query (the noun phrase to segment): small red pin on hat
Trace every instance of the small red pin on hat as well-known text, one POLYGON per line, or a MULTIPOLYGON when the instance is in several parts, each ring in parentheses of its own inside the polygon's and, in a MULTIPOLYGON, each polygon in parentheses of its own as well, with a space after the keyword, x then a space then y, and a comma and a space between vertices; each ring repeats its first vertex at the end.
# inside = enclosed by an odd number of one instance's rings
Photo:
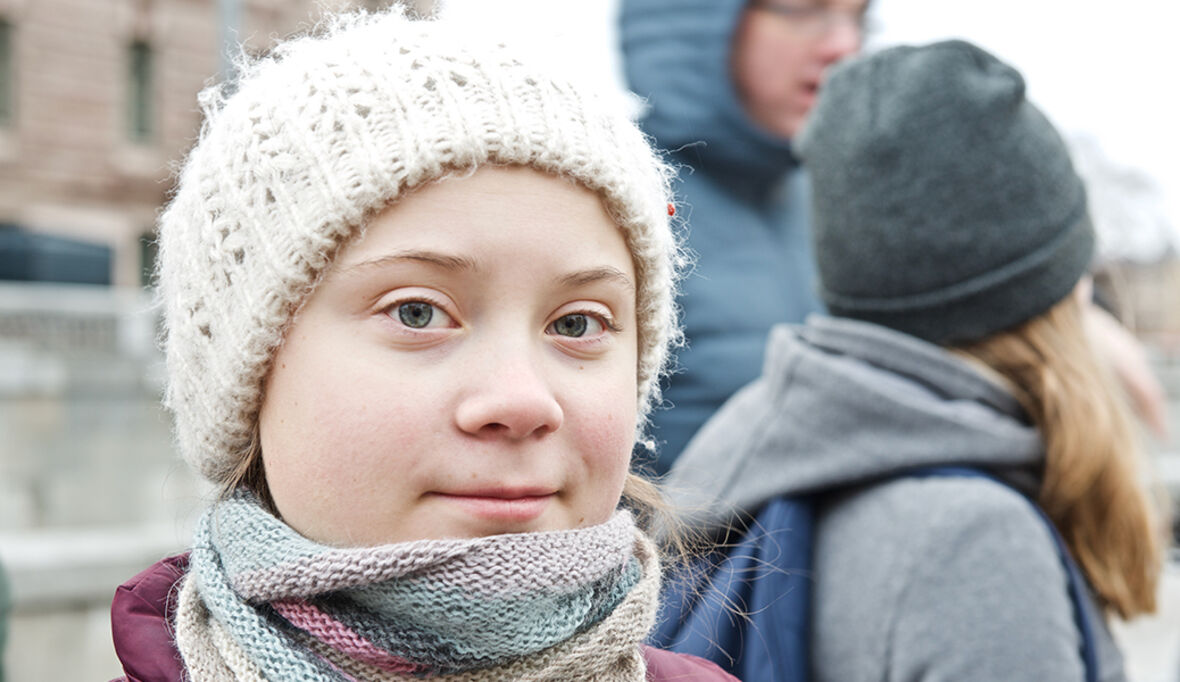
POLYGON ((667 205, 667 212, 668 216, 675 216, 676 209, 673 203, 669 202, 667 205))

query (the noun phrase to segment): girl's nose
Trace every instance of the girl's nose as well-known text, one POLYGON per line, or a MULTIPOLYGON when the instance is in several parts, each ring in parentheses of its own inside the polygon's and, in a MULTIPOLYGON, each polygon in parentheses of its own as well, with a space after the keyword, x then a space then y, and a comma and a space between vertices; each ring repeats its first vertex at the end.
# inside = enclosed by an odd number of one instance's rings
POLYGON ((484 437, 503 437, 511 439, 524 439, 556 431, 563 423, 563 411, 555 395, 536 367, 523 359, 510 361, 491 361, 483 364, 483 370, 473 380, 474 384, 456 409, 456 423, 463 432, 484 437))

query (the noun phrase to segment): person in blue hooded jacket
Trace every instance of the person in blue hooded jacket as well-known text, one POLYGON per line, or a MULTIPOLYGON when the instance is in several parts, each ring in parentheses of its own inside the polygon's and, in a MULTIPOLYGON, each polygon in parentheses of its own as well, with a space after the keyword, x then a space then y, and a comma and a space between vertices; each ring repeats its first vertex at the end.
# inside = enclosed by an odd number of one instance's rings
POLYGON ((622 0, 620 31, 628 85, 648 103, 641 125, 680 169, 681 216, 689 226, 683 236, 697 258, 694 272, 684 281, 681 302, 687 345, 678 356, 679 371, 670 378, 663 393, 672 409, 658 410, 651 419, 658 458, 650 464, 656 474, 665 473, 696 431, 734 392, 759 375, 768 331, 776 323, 797 322, 820 308, 814 285, 808 225, 806 180, 791 150, 791 142, 811 108, 828 67, 861 48, 867 0, 622 0))

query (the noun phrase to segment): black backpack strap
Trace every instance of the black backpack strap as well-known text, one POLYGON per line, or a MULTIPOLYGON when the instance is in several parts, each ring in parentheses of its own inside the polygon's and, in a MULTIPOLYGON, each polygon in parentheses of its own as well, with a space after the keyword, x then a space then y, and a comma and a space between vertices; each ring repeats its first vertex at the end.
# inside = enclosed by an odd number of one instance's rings
POLYGON ((1098 666, 1096 646, 1096 632, 1090 607, 1086 580, 1053 522, 1035 502, 1006 482, 989 472, 976 468, 957 466, 937 466, 911 470, 902 475, 916 478, 940 477, 983 478, 1018 492, 1034 508, 1049 530, 1059 557, 1067 575, 1069 595, 1072 603, 1075 623, 1081 636, 1081 654, 1085 669, 1085 682, 1098 682, 1098 666))

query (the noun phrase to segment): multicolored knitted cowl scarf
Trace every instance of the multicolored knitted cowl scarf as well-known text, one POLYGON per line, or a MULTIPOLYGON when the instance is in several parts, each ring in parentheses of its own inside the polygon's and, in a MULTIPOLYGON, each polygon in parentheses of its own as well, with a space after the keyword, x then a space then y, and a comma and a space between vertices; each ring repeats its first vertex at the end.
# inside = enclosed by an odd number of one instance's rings
POLYGON ((644 680, 645 670, 640 645, 654 622, 659 586, 659 566, 653 545, 634 525, 630 514, 622 510, 602 525, 578 530, 502 535, 466 540, 427 540, 364 548, 333 548, 307 540, 262 508, 253 496, 241 493, 210 508, 198 523, 189 575, 181 589, 176 620, 176 640, 192 682, 235 680, 281 681, 438 679, 443 680, 644 680))

